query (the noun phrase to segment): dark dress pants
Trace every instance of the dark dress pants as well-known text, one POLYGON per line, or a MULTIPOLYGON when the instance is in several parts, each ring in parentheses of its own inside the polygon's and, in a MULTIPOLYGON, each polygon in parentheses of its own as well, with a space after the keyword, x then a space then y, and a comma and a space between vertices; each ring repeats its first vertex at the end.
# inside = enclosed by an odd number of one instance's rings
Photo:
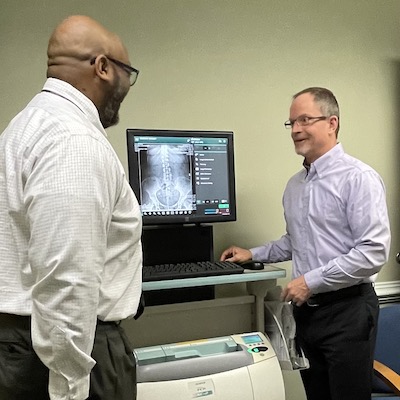
POLYGON ((322 305, 313 307, 306 305, 298 307, 294 306, 294 313, 297 329, 296 339, 298 344, 303 350, 310 363, 310 369, 300 371, 308 400, 371 400, 371 388, 373 369, 373 357, 376 338, 376 332, 379 309, 378 299, 372 286, 367 286, 358 296, 345 298, 322 305))
MULTIPOLYGON (((48 400, 48 370, 43 364, 32 349, 30 330, 30 317, 8 316, 0 313, 0 400, 48 400)), ((90 392, 88 400, 136 400, 136 366, 131 346, 122 328, 114 323, 103 324, 99 322, 96 329, 96 333, 92 356, 96 360, 96 364, 91 373, 90 380, 90 392)))

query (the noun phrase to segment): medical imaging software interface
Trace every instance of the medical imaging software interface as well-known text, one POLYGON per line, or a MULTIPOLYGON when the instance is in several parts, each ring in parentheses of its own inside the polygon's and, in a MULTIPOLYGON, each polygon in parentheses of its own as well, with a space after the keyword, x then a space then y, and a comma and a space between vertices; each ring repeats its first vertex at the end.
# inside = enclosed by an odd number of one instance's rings
POLYGON ((190 215, 194 214, 207 215, 229 215, 228 152, 228 138, 216 138, 148 136, 136 136, 134 145, 138 158, 139 169, 140 201, 143 216, 170 215, 190 215))

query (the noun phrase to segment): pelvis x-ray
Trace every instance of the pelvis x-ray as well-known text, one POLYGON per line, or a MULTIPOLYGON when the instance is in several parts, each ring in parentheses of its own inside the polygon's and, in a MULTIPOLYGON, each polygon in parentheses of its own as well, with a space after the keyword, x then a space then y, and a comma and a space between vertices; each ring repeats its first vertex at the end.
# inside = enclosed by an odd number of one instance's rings
POLYGON ((141 184, 142 192, 141 205, 142 211, 150 211, 159 210, 163 211, 184 210, 193 210, 192 197, 191 164, 191 156, 193 153, 192 145, 188 144, 180 145, 164 145, 149 145, 146 152, 141 153, 142 165, 142 180, 141 184), (147 165, 143 169, 143 163, 147 165), (142 159, 147 156, 146 160, 142 159))

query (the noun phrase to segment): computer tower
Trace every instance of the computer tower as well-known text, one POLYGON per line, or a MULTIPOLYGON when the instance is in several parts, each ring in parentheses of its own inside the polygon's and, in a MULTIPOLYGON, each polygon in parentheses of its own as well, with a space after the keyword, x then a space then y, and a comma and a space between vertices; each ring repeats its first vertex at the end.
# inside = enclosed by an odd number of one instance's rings
MULTIPOLYGON (((143 265, 149 265, 172 263, 206 261, 213 261, 213 230, 211 225, 181 225, 177 226, 145 226, 143 230, 142 240, 143 250, 143 265)), ((207 286, 149 291, 144 291, 144 297, 146 305, 155 305, 186 302, 191 301, 214 299, 214 285, 207 286)))

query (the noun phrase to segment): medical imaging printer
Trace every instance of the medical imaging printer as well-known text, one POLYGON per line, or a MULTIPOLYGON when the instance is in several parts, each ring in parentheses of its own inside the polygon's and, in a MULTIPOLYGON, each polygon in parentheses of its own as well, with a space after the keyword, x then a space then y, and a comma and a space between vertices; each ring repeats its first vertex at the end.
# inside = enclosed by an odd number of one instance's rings
POLYGON ((242 334, 140 348, 134 351, 137 364, 137 400, 158 400, 162 399, 185 400, 199 399, 210 400, 285 400, 284 382, 280 366, 274 350, 266 336, 260 332, 242 334))

